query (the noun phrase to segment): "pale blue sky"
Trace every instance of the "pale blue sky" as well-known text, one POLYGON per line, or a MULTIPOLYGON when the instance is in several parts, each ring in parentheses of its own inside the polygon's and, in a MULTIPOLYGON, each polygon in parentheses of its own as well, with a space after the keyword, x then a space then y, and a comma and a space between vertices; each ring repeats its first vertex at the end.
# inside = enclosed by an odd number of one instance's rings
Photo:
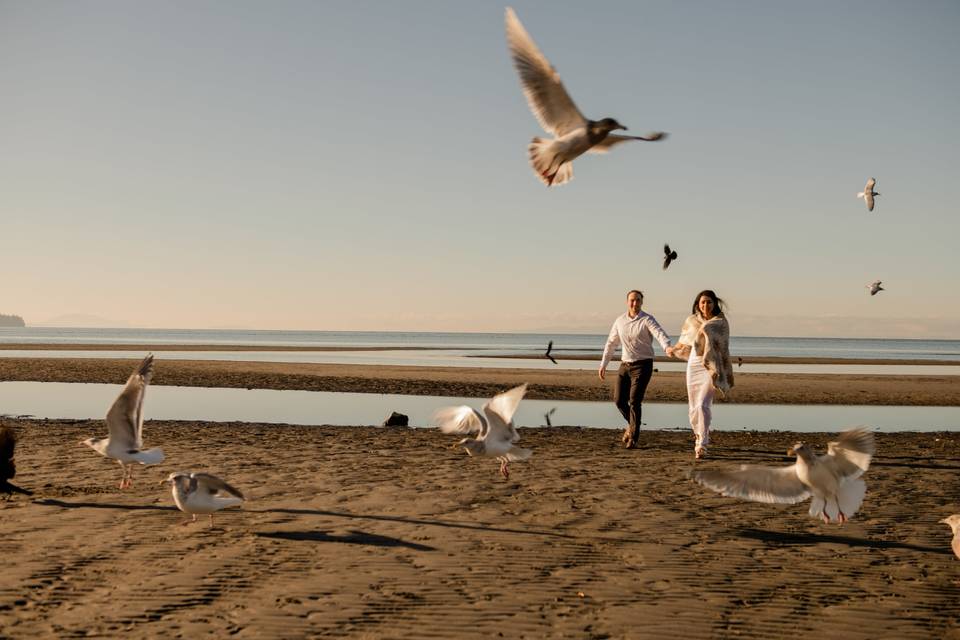
POLYGON ((646 291, 646 307, 674 334, 696 291, 710 286, 730 302, 732 331, 741 335, 841 335, 891 337, 957 337, 960 331, 958 208, 949 198, 960 164, 960 2, 516 2, 516 12, 588 117, 613 116, 636 132, 668 130, 668 141, 619 147, 612 154, 577 159, 573 183, 547 190, 527 166, 526 144, 542 132, 526 106, 505 45, 502 2, 225 2, 0 2, 0 211, 4 219, 2 313, 17 313, 36 324, 67 314, 90 314, 113 324, 151 327, 370 330, 566 330, 605 333, 632 286, 646 291), (871 174, 881 195, 872 215, 855 196, 871 174), (667 240, 681 255, 666 274, 660 270, 661 246, 667 240), (881 278, 888 290, 871 299, 863 285, 881 278))

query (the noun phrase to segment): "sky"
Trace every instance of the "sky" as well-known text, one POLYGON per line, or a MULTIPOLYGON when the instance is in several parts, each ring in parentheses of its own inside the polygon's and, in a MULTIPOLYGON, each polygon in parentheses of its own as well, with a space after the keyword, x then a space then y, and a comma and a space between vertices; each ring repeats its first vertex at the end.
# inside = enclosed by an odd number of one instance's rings
POLYGON ((579 157, 571 184, 547 189, 532 173, 525 154, 530 137, 544 135, 526 104, 504 40, 504 4, 484 1, 333 2, 0 0, 0 215, 3 221, 0 313, 20 314, 30 323, 141 327, 407 331, 525 331, 605 333, 633 287, 645 291, 645 308, 675 335, 699 290, 713 288, 726 302, 733 335, 947 338, 960 336, 959 206, 951 198, 960 163, 960 5, 955 0, 908 2, 811 1, 515 2, 514 9, 585 115, 614 117, 635 133, 669 131, 665 142, 621 145, 609 154, 579 157), (872 214, 855 195, 872 175, 881 194, 872 214), (667 272, 660 268, 665 241, 680 253, 667 272), (877 278, 887 290, 872 298, 864 286, 877 278))

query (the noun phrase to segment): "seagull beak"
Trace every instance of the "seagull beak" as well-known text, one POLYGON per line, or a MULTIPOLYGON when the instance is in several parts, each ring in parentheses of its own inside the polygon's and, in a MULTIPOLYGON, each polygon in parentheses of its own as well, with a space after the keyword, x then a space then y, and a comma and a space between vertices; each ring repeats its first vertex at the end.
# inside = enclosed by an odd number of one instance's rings
POLYGON ((795 449, 791 447, 791 448, 787 450, 787 455, 790 456, 794 456, 797 454, 796 453, 795 449))
POLYGON ((624 131, 628 130, 628 127, 621 125, 617 128, 624 130, 624 131))
POLYGON ((938 521, 940 523, 949 524, 948 520, 946 519, 942 519, 938 521))

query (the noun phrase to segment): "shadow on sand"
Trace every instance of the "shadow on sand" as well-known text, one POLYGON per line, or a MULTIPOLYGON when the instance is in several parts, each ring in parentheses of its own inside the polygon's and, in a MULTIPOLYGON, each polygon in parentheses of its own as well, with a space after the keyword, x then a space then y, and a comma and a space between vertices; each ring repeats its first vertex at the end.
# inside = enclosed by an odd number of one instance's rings
POLYGON ((254 535, 265 538, 295 541, 324 542, 341 543, 385 547, 400 547, 420 551, 436 551, 434 547, 405 541, 401 539, 354 530, 345 535, 334 535, 321 531, 294 531, 258 532, 254 535))
POLYGON ((743 529, 734 533, 739 536, 750 539, 787 546, 814 545, 825 543, 842 544, 852 547, 863 547, 875 549, 900 549, 940 554, 952 554, 951 550, 947 548, 938 548, 891 541, 851 537, 828 534, 794 533, 761 530, 756 529, 743 529))

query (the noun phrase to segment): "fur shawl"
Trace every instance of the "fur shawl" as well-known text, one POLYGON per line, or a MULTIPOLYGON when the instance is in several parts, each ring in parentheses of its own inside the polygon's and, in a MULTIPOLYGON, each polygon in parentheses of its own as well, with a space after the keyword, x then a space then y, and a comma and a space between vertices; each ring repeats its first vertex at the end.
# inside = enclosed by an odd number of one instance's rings
POLYGON ((705 367, 710 371, 713 380, 713 384, 726 398, 734 384, 734 376, 729 354, 729 326, 725 317, 721 315, 706 321, 697 314, 692 314, 685 320, 678 343, 693 348, 702 359, 705 367))

